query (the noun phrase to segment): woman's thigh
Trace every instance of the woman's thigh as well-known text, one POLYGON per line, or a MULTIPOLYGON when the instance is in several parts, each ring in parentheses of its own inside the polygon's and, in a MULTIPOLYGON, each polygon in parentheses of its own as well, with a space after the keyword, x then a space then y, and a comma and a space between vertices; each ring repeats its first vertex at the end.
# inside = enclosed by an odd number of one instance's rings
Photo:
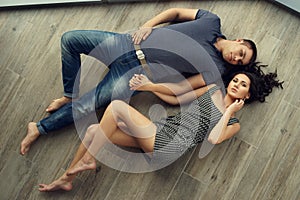
POLYGON ((153 150, 156 132, 157 127, 154 123, 141 113, 131 106, 126 103, 122 101, 116 100, 111 103, 109 107, 116 121, 116 122, 125 124, 125 129, 121 127, 119 129, 125 134, 129 136, 123 136, 124 138, 127 137, 129 141, 130 140, 135 140, 135 144, 138 144, 140 148, 141 148, 146 152, 152 152, 153 150))

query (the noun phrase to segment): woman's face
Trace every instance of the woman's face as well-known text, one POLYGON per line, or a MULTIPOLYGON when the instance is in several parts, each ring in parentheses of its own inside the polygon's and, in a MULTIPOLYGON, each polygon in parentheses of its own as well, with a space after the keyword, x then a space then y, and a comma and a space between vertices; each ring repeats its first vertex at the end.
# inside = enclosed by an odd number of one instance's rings
POLYGON ((249 91, 251 82, 249 78, 244 74, 238 74, 234 76, 234 77, 230 82, 227 88, 227 93, 231 98, 236 99, 247 99, 251 96, 250 95, 249 91))

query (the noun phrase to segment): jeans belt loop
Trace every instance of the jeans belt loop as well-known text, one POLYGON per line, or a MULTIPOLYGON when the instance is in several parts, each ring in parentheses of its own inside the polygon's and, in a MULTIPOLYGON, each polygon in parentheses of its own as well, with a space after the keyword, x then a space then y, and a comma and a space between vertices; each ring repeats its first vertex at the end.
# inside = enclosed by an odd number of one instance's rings
POLYGON ((145 71, 148 78, 151 79, 152 79, 152 74, 147 63, 145 59, 145 56, 142 50, 141 49, 140 45, 136 45, 136 44, 134 45, 136 56, 137 54, 137 57, 139 60, 142 66, 145 71))

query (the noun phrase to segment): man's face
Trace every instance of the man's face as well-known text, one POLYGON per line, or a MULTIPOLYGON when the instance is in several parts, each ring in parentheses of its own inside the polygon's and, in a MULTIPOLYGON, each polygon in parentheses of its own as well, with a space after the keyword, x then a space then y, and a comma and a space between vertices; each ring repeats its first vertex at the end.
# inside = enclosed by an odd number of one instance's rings
POLYGON ((223 49, 222 54, 224 60, 229 63, 233 65, 245 65, 249 64, 253 54, 253 50, 248 47, 241 39, 238 39, 234 41, 231 41, 231 43, 223 49))

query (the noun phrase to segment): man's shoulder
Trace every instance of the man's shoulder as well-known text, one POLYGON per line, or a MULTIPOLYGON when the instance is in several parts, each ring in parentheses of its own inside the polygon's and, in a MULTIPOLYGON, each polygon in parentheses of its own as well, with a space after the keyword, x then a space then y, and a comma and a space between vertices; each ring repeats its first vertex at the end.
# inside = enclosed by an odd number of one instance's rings
POLYGON ((217 19, 221 19, 218 17, 219 16, 207 10, 201 9, 199 9, 196 15, 196 18, 195 19, 208 18, 217 19))

